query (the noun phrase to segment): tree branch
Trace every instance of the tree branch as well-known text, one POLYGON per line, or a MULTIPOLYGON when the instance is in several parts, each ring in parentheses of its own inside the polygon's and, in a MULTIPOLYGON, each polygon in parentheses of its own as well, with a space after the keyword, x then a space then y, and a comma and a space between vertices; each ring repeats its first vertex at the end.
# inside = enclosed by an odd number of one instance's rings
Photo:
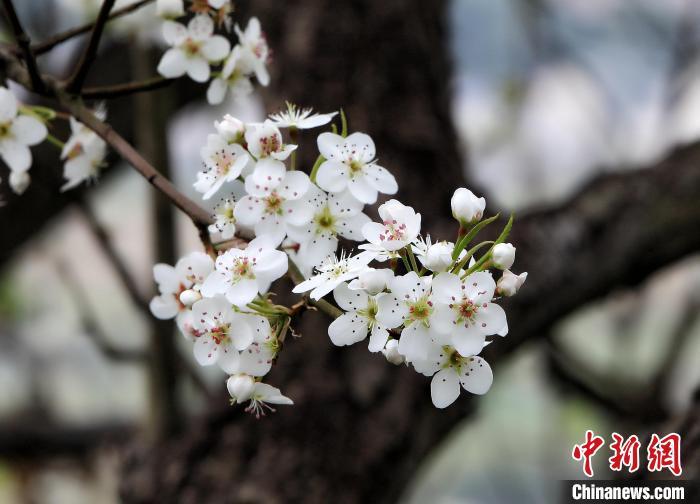
POLYGON ((81 93, 82 99, 110 99, 158 89, 168 86, 173 83, 176 79, 168 79, 161 77, 155 77, 143 81, 107 86, 103 86, 83 89, 81 93))
POLYGON ((30 44, 30 39, 24 30, 15 10, 13 5, 12 0, 3 0, 3 4, 5 9, 8 20, 12 28, 15 39, 19 47, 26 65, 31 85, 31 89, 39 93, 44 92, 45 86, 38 67, 35 56, 30 44))
POLYGON ((109 18, 109 14, 116 0, 103 0, 103 2, 94 25, 87 45, 78 63, 74 72, 68 81, 65 88, 68 93, 74 94, 78 94, 81 90, 90 68, 95 58, 103 32, 105 26, 109 18))
MULTIPOLYGON (((95 23, 91 22, 58 34, 46 40, 32 46, 35 55, 40 55, 46 53, 58 45, 77 36, 84 34, 92 30, 95 23)), ((112 20, 133 12, 154 1, 152 0, 141 0, 139 1, 114 11, 109 15, 108 19, 112 20)))

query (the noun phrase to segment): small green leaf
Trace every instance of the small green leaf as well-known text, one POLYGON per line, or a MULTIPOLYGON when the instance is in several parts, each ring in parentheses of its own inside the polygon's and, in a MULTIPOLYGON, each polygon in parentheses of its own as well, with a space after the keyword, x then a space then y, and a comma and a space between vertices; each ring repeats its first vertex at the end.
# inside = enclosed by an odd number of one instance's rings
POLYGON ((459 256, 461 252, 475 237, 480 231, 488 225, 496 220, 500 217, 500 213, 499 213, 489 218, 482 220, 473 226, 468 233, 463 236, 458 242, 454 248, 452 256, 453 260, 456 260, 459 256))

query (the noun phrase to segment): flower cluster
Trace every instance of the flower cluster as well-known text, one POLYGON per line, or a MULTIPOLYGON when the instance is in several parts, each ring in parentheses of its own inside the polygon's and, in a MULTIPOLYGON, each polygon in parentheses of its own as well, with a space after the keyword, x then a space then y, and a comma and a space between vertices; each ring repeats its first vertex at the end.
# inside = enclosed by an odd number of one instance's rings
POLYGON ((348 134, 346 120, 341 110, 341 132, 335 126, 317 136, 319 156, 308 174, 296 167, 296 140, 301 130, 328 125, 337 114, 316 114, 287 103, 287 108, 260 123, 245 123, 228 115, 218 122, 201 151, 203 166, 193 187, 206 199, 222 196, 209 230, 220 254, 214 259, 200 252, 184 257, 174 268, 158 264, 154 272, 162 294, 152 301, 154 315, 164 318, 175 317, 182 332, 194 342, 194 356, 202 366, 217 363, 229 376, 227 384, 233 403, 252 399, 250 410, 259 414, 265 402, 292 403, 277 390, 261 383, 281 347, 294 310, 273 304, 268 289, 290 269, 291 277, 305 276, 292 291, 307 294, 313 302, 331 294, 342 313, 327 328, 333 345, 351 345, 369 337, 368 350, 382 354, 393 364, 408 363, 419 373, 432 377, 431 396, 436 407, 443 408, 455 401, 462 389, 483 395, 492 384, 491 368, 479 354, 493 336, 505 336, 508 332, 505 312, 497 302, 500 297, 515 295, 528 274, 515 275, 511 271, 516 249, 505 241, 512 225, 512 217, 496 241, 473 244, 478 232, 499 217, 483 218, 486 202, 464 187, 457 190, 450 203, 459 227, 456 242, 434 241, 421 235, 421 215, 394 198, 379 205, 377 223, 364 212, 365 205, 376 203, 380 194, 391 195, 399 190, 394 176, 377 162, 374 141, 361 132, 348 134), (353 256, 338 251, 340 239, 359 243, 353 256), (503 270, 497 282, 490 269, 503 270), (253 390, 268 390, 257 399, 253 390), (246 249, 232 248, 246 242, 246 249))
POLYGON ((270 50, 257 18, 251 18, 244 30, 233 24, 231 19, 232 7, 230 0, 191 0, 186 10, 184 0, 157 0, 157 13, 165 19, 162 31, 165 42, 171 47, 163 54, 158 66, 158 73, 167 78, 175 78, 187 75, 194 81, 202 83, 210 81, 207 93, 207 99, 210 104, 221 104, 229 91, 234 97, 247 95, 252 92, 251 77, 255 76, 256 80, 263 86, 268 86, 269 76, 267 65, 270 55, 270 50), (233 47, 226 36, 215 33, 216 29, 226 32, 231 32, 232 24, 239 42, 233 47), (184 20, 186 16, 190 16, 186 24, 177 20, 184 20))

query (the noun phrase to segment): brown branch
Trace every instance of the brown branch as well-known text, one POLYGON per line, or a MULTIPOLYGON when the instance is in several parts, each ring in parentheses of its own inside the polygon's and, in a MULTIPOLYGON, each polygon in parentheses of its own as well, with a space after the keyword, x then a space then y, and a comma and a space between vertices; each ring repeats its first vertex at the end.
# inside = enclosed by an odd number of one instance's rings
POLYGON ((31 46, 30 40, 18 18, 16 11, 11 0, 3 0, 3 4, 16 41, 19 47, 26 65, 31 84, 31 89, 39 93, 44 92, 45 86, 38 67, 34 53, 31 46))
POLYGON ((115 85, 86 88, 80 93, 83 99, 110 99, 158 89, 168 86, 173 83, 176 79, 169 79, 161 77, 155 77, 142 81, 115 85))
POLYGON ((95 58, 104 29, 109 18, 109 14, 116 0, 103 0, 103 2, 94 25, 87 45, 78 63, 74 72, 66 84, 66 91, 72 94, 78 94, 81 90, 90 68, 95 58))
MULTIPOLYGON (((58 45, 77 36, 87 33, 93 29, 95 23, 88 23, 58 34, 46 40, 32 46, 35 55, 40 55, 46 53, 58 45)), ((109 15, 108 19, 113 20, 137 10, 153 1, 154 0, 141 0, 139 1, 114 11, 109 15)))

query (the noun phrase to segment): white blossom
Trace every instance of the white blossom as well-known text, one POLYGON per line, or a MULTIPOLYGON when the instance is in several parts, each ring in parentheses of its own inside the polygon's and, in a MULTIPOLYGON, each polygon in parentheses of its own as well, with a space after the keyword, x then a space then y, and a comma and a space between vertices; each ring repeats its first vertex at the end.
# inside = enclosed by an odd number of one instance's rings
POLYGON ((64 168, 64 177, 67 181, 61 188, 61 192, 74 188, 84 181, 96 179, 103 164, 107 149, 107 143, 94 132, 72 117, 70 118, 71 136, 62 148, 61 159, 65 161, 64 168))
POLYGON ((218 294, 224 294, 230 303, 243 308, 259 294, 267 291, 271 283, 285 274, 288 266, 287 257, 285 253, 275 249, 267 237, 261 236, 251 241, 245 249, 231 249, 220 255, 216 260, 215 271, 207 277, 201 289, 203 295, 209 297, 218 294))
POLYGON ((216 120, 214 124, 218 134, 228 143, 241 143, 244 141, 245 125, 242 121, 226 113, 221 122, 216 120))
POLYGON ((227 58, 222 68, 220 75, 212 80, 207 91, 207 99, 208 103, 213 105, 222 103, 224 100, 228 91, 230 91, 235 100, 248 95, 254 90, 249 78, 243 72, 240 67, 241 53, 241 47, 236 45, 227 58))
POLYGON ((365 269, 367 265, 372 259, 370 255, 362 253, 356 256, 346 257, 343 254, 339 259, 334 255, 328 257, 321 265, 317 267, 317 274, 295 286, 293 290, 294 293, 302 293, 310 291, 310 298, 317 300, 333 290, 342 283, 354 279, 365 269))
POLYGON ((338 236, 355 241, 361 241, 363 226, 370 221, 369 217, 361 211, 364 205, 347 194, 327 194, 311 184, 306 198, 315 210, 310 223, 304 226, 288 226, 288 233, 290 238, 299 243, 299 256, 307 267, 318 266, 325 259, 336 251, 338 244, 338 236))
POLYGON ((234 237, 236 230, 236 219, 234 214, 235 204, 234 200, 231 198, 225 198, 214 208, 214 223, 209 226, 208 229, 210 233, 219 233, 221 240, 229 240, 234 237))
POLYGON ((520 275, 516 275, 506 268, 497 283, 496 293, 505 296, 512 296, 516 294, 527 278, 527 272, 521 273, 520 275))
POLYGON ((154 316, 159 319, 170 319, 177 316, 179 322, 186 310, 186 306, 180 301, 180 294, 194 287, 199 288, 206 278, 214 269, 214 262, 207 254, 200 252, 193 252, 179 259, 174 267, 166 264, 158 263, 153 268, 153 273, 160 293, 151 300, 149 307, 154 316))
POLYGON ((322 126, 330 122, 337 112, 323 114, 313 113, 311 108, 302 109, 287 101, 286 105, 287 109, 271 115, 268 117, 277 127, 282 128, 310 129, 322 126))
POLYGON ((450 242, 442 241, 431 243, 431 239, 428 235, 425 240, 420 239, 412 245, 412 249, 416 256, 423 266, 436 273, 445 271, 453 263, 452 254, 454 250, 454 244, 450 242))
POLYGON ((193 347, 194 356, 198 363, 203 366, 212 365, 223 359, 227 363, 232 359, 238 358, 239 352, 249 347, 254 339, 254 331, 253 327, 255 316, 234 311, 230 302, 223 296, 215 296, 210 298, 204 298, 198 301, 192 306, 193 322, 194 327, 199 333, 193 347))
POLYGON ((282 392, 277 388, 257 381, 250 398, 250 402, 245 411, 254 415, 258 418, 265 415, 265 409, 273 412, 277 411, 269 405, 271 404, 282 405, 293 405, 293 401, 280 393, 282 392))
POLYGON ((414 272, 410 272, 405 275, 395 277, 390 283, 391 293, 380 296, 377 300, 378 310, 376 317, 380 324, 389 329, 404 326, 402 330, 398 348, 401 354, 410 362, 426 358, 434 332, 431 326, 434 315, 434 309, 429 282, 429 277, 420 277, 414 272))
POLYGON ((313 215, 313 207, 304 197, 310 186, 310 179, 305 173, 298 171, 290 171, 284 173, 281 181, 273 187, 257 184, 254 175, 246 178, 246 189, 249 194, 241 199, 235 207, 235 218, 245 225, 253 228, 257 236, 267 236, 275 246, 279 245, 287 235, 290 226, 304 226, 309 224, 313 215))
POLYGON ((494 246, 492 253, 492 262, 495 267, 505 270, 510 268, 513 264, 515 260, 515 255, 516 249, 511 243, 501 243, 494 246))
POLYGON ((477 355, 483 347, 486 336, 502 333, 507 326, 505 312, 500 306, 492 302, 496 284, 489 272, 476 272, 461 280, 457 275, 450 273, 441 273, 432 280, 432 295, 434 303, 434 316, 432 320, 434 329, 443 334, 450 335, 451 344, 463 355, 477 355))
POLYGON ((382 350, 388 338, 388 332, 376 319, 378 309, 377 300, 363 291, 351 290, 345 282, 338 285, 333 291, 334 297, 339 307, 346 312, 331 323, 328 328, 328 333, 331 340, 337 346, 350 345, 363 340, 369 332, 370 336, 368 348, 370 352, 378 352, 382 350))
POLYGON ((412 208, 392 199, 381 205, 378 210, 382 223, 371 222, 364 225, 362 229, 362 233, 366 240, 376 247, 389 251, 396 251, 406 246, 415 240, 420 231, 421 221, 421 215, 416 213, 412 208))
POLYGON ((255 380, 252 376, 245 374, 237 374, 229 377, 226 384, 227 385, 227 389, 230 395, 235 402, 240 403, 249 400, 253 393, 255 385, 255 380))
POLYGON ((231 375, 244 374, 256 377, 261 377, 267 374, 270 370, 277 351, 277 339, 267 318, 257 315, 249 314, 245 321, 252 330, 253 341, 244 349, 239 352, 228 352, 220 357, 218 363, 223 371, 231 375))
POLYGON ((375 157, 375 145, 371 138, 363 133, 353 133, 345 138, 333 133, 326 132, 319 135, 317 142, 319 150, 325 159, 318 169, 316 181, 321 188, 329 192, 342 192, 347 190, 359 201, 366 204, 375 204, 379 192, 386 194, 395 194, 398 188, 395 178, 384 168, 376 164, 375 157))
MULTIPOLYGON (((13 93, 5 87, 0 87, 0 156, 12 172, 26 172, 31 167, 32 157, 29 147, 41 142, 47 137, 47 130, 44 124, 38 119, 29 115, 18 113, 18 103, 13 93)), ((28 178, 15 175, 15 186, 18 188, 22 187, 28 178)))
POLYGON ((237 24, 235 30, 238 36, 240 45, 242 49, 241 59, 240 57, 242 71, 247 74, 251 73, 256 75, 257 80, 263 86, 267 86, 270 80, 268 71, 266 67, 270 54, 267 42, 261 30, 260 24, 258 18, 252 17, 249 21, 247 26, 243 32, 237 24))
POLYGON ((454 193, 451 199, 451 204, 452 214, 455 219, 459 221, 462 226, 466 226, 478 222, 483 216, 485 208, 485 198, 474 195, 473 192, 465 188, 458 188, 454 193))
POLYGON ((223 60, 230 52, 230 42, 222 36, 213 34, 215 25, 209 16, 202 14, 191 19, 186 27, 180 23, 173 21, 165 21, 163 25, 163 35, 167 43, 172 47, 165 52, 158 65, 158 73, 167 78, 177 78, 186 74, 193 80, 197 82, 206 82, 210 76, 210 63, 223 60))
POLYGON ((199 192, 203 193, 203 199, 209 199, 227 182, 233 182, 239 177, 250 158, 247 152, 238 143, 227 143, 221 135, 211 133, 207 138, 207 144, 199 151, 206 169, 197 173, 197 180, 194 184, 194 188, 199 192))
POLYGON ((17 171, 11 170, 9 177, 9 184, 14 193, 20 195, 26 191, 31 182, 31 178, 28 171, 17 171))
POLYGON ((378 269, 367 267, 362 270, 357 278, 351 281, 348 285, 351 290, 363 290, 371 295, 375 295, 385 290, 390 281, 394 276, 392 269, 378 269))
POLYGON ((292 144, 285 145, 280 131, 269 119, 262 123, 254 123, 247 125, 245 133, 245 138, 248 150, 254 157, 258 159, 270 157, 279 161, 283 161, 287 159, 291 153, 298 147, 292 144))

